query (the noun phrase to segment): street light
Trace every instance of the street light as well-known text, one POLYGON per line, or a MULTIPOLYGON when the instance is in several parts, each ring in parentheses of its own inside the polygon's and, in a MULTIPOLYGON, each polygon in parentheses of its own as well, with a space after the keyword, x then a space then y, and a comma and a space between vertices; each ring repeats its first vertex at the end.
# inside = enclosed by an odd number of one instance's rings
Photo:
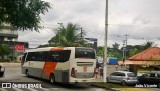
POLYGON ((107 43, 108 29, 108 0, 106 0, 106 4, 105 15, 105 33, 104 46, 104 62, 103 75, 103 81, 106 82, 107 70, 107 43))

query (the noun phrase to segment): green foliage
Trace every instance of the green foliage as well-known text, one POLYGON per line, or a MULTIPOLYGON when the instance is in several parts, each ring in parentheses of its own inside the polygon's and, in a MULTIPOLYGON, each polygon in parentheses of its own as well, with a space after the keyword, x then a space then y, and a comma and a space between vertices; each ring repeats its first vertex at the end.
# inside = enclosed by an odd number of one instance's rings
POLYGON ((47 2, 39 0, 1 0, 0 3, 0 24, 2 27, 2 24, 9 24, 15 27, 16 28, 23 30, 34 30, 38 31, 41 27, 39 26, 40 20, 41 22, 40 14, 44 14, 49 8, 51 8, 50 4, 47 2))
POLYGON ((16 57, 14 56, 9 56, 8 59, 12 61, 16 60, 16 57))
POLYGON ((115 42, 115 44, 113 44, 112 43, 113 49, 119 49, 120 44, 119 44, 115 42))
POLYGON ((127 58, 132 56, 138 53, 147 49, 151 47, 155 47, 157 45, 153 42, 149 41, 145 42, 145 43, 141 45, 137 45, 131 46, 133 45, 127 45, 127 51, 128 49, 127 54, 127 58))
POLYGON ((9 45, 5 44, 1 44, 0 47, 0 55, 3 61, 5 55, 8 56, 11 52, 11 48, 10 50, 9 45))
POLYGON ((141 46, 143 46, 143 50, 145 50, 151 47, 153 47, 157 46, 154 42, 150 41, 148 41, 141 46))
MULTIPOLYGON (((126 52, 126 58, 128 58, 132 56, 137 54, 138 53, 151 47, 155 47, 156 45, 154 42, 148 41, 147 42, 141 45, 127 45, 125 52, 126 52)), ((116 57, 120 60, 122 60, 122 56, 123 54, 122 53, 123 47, 119 49, 119 44, 118 43, 114 43, 113 45, 112 43, 112 48, 107 48, 107 53, 108 51, 107 56, 110 57, 116 57)), ((103 56, 103 51, 104 53, 103 47, 98 47, 97 57, 98 56, 103 56)))
POLYGON ((97 56, 98 56, 102 57, 104 53, 103 47, 101 46, 98 47, 97 56))
MULTIPOLYGON (((118 50, 116 46, 116 48, 109 48, 108 46, 107 51, 107 57, 115 57, 119 59, 120 61, 122 57, 121 51, 119 49, 118 50)), ((100 46, 98 48, 97 56, 98 56, 102 57, 104 53, 104 47, 100 46)))
POLYGON ((119 48, 120 44, 119 44, 115 42, 116 43, 112 44, 112 48, 108 48, 108 57, 115 57, 119 59, 117 60, 121 60, 122 58, 122 53, 120 49, 119 48))
MULTIPOLYGON (((66 27, 62 26, 61 26, 55 31, 57 31, 56 36, 53 37, 48 41, 49 45, 56 46, 70 47, 73 46, 84 46, 85 44, 85 43, 84 39, 80 39, 80 36, 81 34, 77 25, 76 24, 68 23, 68 25, 66 27)), ((84 33, 81 35, 84 36, 84 33)))
POLYGON ((113 51, 107 55, 109 56, 107 57, 115 57, 119 59, 117 60, 121 60, 122 59, 122 55, 119 50, 115 50, 117 51, 113 51))
POLYGON ((129 52, 129 57, 130 57, 137 54, 139 52, 137 48, 133 48, 135 49, 131 49, 129 52))

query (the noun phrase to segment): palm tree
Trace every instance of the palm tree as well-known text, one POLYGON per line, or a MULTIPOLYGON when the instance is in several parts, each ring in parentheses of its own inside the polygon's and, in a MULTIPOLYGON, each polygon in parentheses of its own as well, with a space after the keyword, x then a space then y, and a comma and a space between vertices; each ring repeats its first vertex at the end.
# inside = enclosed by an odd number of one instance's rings
MULTIPOLYGON (((62 26, 57 29, 56 36, 52 37, 48 42, 50 45, 59 46, 63 46, 67 47, 72 46, 83 46, 83 45, 85 42, 83 38, 81 40, 81 37, 80 39, 81 34, 79 30, 79 29, 76 24, 68 23, 66 27, 62 26)), ((83 31, 82 36, 83 37, 84 37, 85 33, 83 31)))
POLYGON ((151 47, 154 47, 158 45, 156 44, 155 43, 151 41, 148 41, 141 46, 143 46, 143 50, 145 50, 151 47))

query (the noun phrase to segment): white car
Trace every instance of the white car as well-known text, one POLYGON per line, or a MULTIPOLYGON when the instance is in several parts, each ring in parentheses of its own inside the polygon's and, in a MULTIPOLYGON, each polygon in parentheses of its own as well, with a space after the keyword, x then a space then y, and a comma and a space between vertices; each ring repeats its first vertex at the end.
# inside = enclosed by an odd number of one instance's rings
POLYGON ((123 85, 127 85, 131 84, 134 85, 138 83, 137 77, 136 76, 133 72, 123 71, 116 71, 112 73, 111 72, 110 76, 107 77, 107 82, 118 83, 122 84, 123 85))

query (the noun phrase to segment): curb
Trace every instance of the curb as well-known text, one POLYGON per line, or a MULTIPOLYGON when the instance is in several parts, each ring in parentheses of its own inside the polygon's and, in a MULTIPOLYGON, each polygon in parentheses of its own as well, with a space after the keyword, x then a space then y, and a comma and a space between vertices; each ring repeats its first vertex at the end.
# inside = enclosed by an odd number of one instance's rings
POLYGON ((91 85, 91 86, 101 88, 108 90, 115 91, 122 91, 115 88, 111 88, 103 86, 92 84, 91 85))
POLYGON ((20 63, 12 63, 4 62, 6 63, 3 62, 1 63, 0 64, 0 65, 5 67, 6 66, 20 66, 22 64, 20 63))

